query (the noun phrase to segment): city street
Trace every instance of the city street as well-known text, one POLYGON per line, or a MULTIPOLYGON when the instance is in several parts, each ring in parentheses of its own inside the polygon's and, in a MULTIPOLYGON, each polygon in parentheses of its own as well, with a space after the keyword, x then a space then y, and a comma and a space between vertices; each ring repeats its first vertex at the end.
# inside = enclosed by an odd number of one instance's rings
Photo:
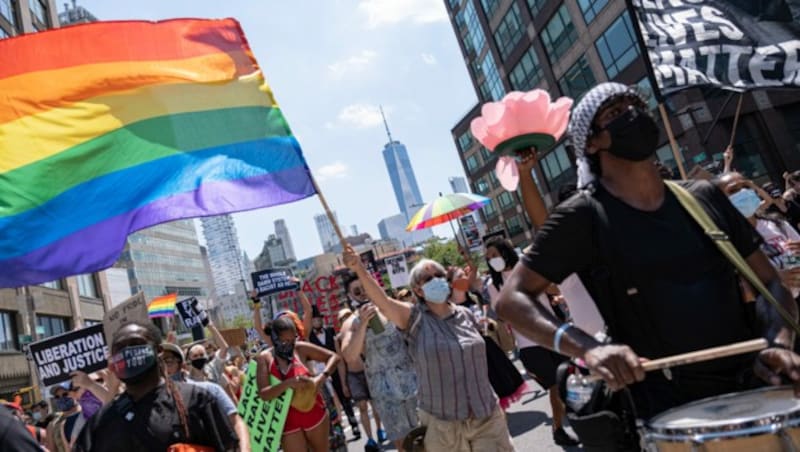
MULTIPOLYGON (((515 447, 518 452, 539 451, 574 451, 583 450, 579 447, 563 448, 555 444, 552 439, 549 401, 548 394, 541 389, 534 381, 527 379, 529 390, 523 395, 522 399, 513 405, 507 413, 509 427, 515 447)), ((364 451, 365 438, 358 441, 350 441, 348 451, 364 451)), ((389 451, 397 450, 386 442, 382 450, 389 451)), ((348 439, 352 438, 348 426, 346 432, 348 439)))

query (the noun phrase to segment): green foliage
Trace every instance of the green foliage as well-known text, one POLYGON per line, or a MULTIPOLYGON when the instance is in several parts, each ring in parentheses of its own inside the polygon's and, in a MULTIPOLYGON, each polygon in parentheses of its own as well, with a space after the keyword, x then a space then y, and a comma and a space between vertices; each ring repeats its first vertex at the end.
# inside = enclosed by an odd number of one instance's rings
POLYGON ((459 251, 458 246, 455 240, 450 240, 443 243, 435 239, 428 242, 424 248, 422 253, 425 257, 436 261, 446 267, 453 266, 464 266, 466 263, 459 251))
POLYGON ((253 327, 252 319, 245 316, 239 315, 233 319, 232 326, 231 328, 249 328, 253 327))

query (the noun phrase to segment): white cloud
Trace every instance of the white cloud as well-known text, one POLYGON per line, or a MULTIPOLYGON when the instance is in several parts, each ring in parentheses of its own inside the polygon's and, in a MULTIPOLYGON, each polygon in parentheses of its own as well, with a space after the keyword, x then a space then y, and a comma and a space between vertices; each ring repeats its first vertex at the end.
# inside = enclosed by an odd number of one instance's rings
POLYGON ((422 52, 421 57, 424 62, 429 65, 433 65, 437 64, 437 60, 435 56, 433 54, 427 53, 423 53, 422 52))
POLYGON ((317 169, 317 179, 320 181, 324 181, 330 179, 338 179, 345 178, 348 174, 349 168, 345 164, 340 161, 333 162, 334 163, 322 166, 317 169))
POLYGON ((390 25, 408 21, 415 23, 428 23, 446 21, 448 18, 444 3, 440 0, 361 0, 358 5, 358 10, 367 15, 367 28, 377 28, 384 25, 390 25))
POLYGON ((351 126, 357 128, 367 128, 374 127, 382 123, 382 118, 379 107, 370 104, 358 103, 346 106, 341 110, 337 117, 339 124, 346 126, 351 126))
POLYGON ((363 72, 368 68, 377 55, 377 53, 371 50, 363 50, 358 54, 328 65, 328 71, 332 78, 337 79, 341 79, 350 74, 355 74, 363 72))

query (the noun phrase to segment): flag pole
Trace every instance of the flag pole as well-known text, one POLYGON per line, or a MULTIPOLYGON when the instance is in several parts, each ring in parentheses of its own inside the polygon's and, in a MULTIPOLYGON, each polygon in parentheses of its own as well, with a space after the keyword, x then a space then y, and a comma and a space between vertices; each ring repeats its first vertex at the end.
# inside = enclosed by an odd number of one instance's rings
POLYGON ((665 98, 659 87, 647 46, 646 46, 637 12, 632 0, 626 0, 626 8, 631 18, 634 23, 633 27, 640 53, 644 62, 648 78, 655 98, 658 103, 659 112, 680 174, 681 178, 685 180, 687 177, 680 153, 679 147, 671 126, 664 103, 665 98))
POLYGON ((729 147, 732 147, 734 143, 736 135, 742 106, 743 102, 743 97, 744 93, 740 93, 736 110, 729 144, 729 147))
POLYGON ((326 214, 333 227, 335 232, 341 243, 343 252, 347 246, 347 243, 341 230, 329 206, 325 197, 319 187, 309 167, 308 174, 311 182, 314 188, 326 214))

